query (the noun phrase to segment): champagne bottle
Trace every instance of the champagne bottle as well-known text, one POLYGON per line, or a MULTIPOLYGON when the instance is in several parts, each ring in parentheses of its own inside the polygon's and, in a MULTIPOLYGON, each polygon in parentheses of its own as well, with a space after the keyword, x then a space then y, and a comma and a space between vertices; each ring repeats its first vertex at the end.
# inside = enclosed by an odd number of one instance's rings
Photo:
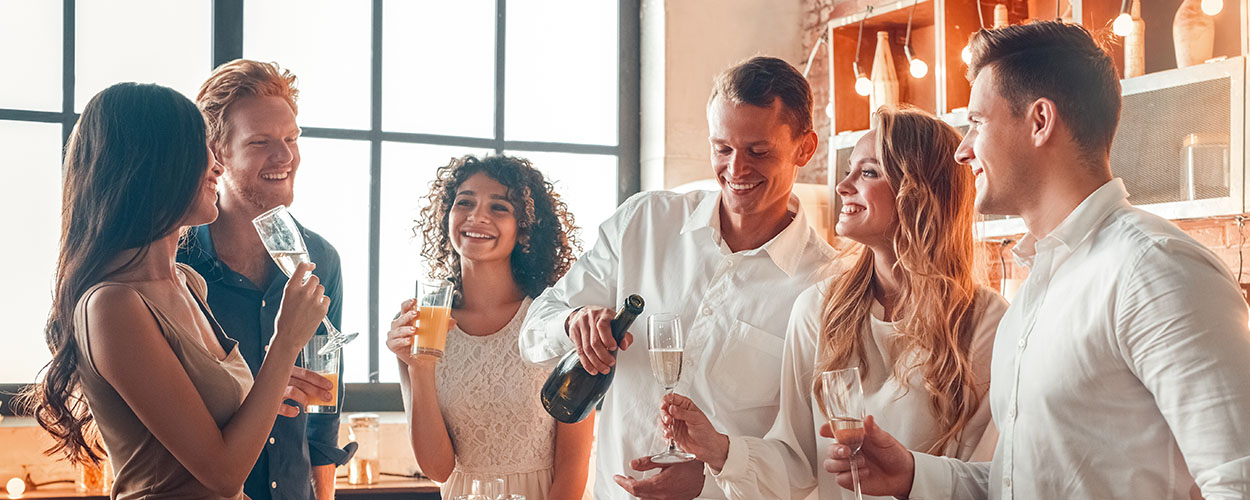
MULTIPOLYGON (((540 397, 545 410, 558 421, 566 423, 575 423, 584 420, 601 400, 612 382, 615 372, 615 366, 611 367, 607 373, 592 375, 583 368, 575 348, 563 356, 542 387, 540 397)), ((636 294, 628 296, 616 316, 610 323, 612 334, 618 346, 622 342, 624 334, 644 308, 644 300, 636 294)), ((616 357, 616 350, 611 354, 616 357)))

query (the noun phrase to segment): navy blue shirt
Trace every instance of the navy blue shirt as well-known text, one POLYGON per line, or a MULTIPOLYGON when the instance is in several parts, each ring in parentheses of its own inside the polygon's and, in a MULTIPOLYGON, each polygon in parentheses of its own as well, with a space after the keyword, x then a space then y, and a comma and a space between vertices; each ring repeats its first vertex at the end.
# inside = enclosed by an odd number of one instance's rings
MULTIPOLYGON (((238 347, 254 376, 258 373, 274 329, 274 324, 287 278, 272 260, 268 283, 256 284, 228 267, 218 259, 207 225, 192 227, 176 259, 193 267, 207 282, 209 307, 227 335, 238 341, 238 347)), ((306 500, 315 498, 310 466, 346 463, 346 453, 338 447, 339 414, 308 414, 302 411, 296 418, 277 417, 265 446, 244 484, 244 493, 253 500, 276 499, 293 499, 306 500)), ((340 327, 342 310, 341 266, 338 252, 319 235, 300 226, 310 259, 316 266, 315 272, 331 302, 327 317, 336 328, 340 327)), ((341 409, 344 394, 341 378, 338 394, 341 409)), ((323 326, 318 328, 317 335, 327 334, 323 326)))

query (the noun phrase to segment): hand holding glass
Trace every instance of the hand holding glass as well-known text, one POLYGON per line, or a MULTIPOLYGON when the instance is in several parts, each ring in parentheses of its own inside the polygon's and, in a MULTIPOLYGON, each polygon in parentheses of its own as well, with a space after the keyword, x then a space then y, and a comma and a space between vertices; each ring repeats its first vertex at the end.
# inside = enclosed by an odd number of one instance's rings
POLYGON ((446 280, 434 280, 430 281, 418 281, 416 306, 418 310, 415 332, 410 354, 414 357, 421 355, 428 355, 442 359, 444 351, 449 324, 451 305, 455 288, 453 282, 446 280))
POLYGON ((858 469, 854 456, 860 451, 865 435, 864 423, 865 413, 861 383, 858 367, 822 372, 822 393, 824 401, 824 409, 837 442, 852 449, 850 458, 853 486, 857 500, 862 500, 858 469))
MULTIPOLYGON (((280 205, 254 218, 252 222, 258 233, 265 248, 281 270, 290 278, 298 264, 310 261, 307 249, 298 227, 284 205, 280 205)), ((358 333, 343 335, 323 316, 322 323, 328 333, 328 340, 318 353, 323 354, 339 349, 345 344, 355 339, 358 333)))
MULTIPOLYGON (((666 393, 672 393, 680 378, 684 351, 684 339, 680 319, 676 313, 659 313, 648 318, 648 344, 652 373, 665 389, 666 393)), ((669 439, 667 450, 651 457, 652 463, 671 464, 687 462, 695 458, 693 454, 678 449, 673 439, 669 439)))

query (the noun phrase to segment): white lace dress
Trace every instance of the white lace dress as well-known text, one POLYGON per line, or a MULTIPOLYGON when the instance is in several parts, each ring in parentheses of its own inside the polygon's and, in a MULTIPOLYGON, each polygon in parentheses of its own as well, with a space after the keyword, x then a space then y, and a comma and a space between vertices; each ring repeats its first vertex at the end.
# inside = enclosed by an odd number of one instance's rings
POLYGON ((448 334, 444 357, 435 370, 438 400, 455 451, 456 465, 451 475, 440 489, 442 498, 449 499, 457 495, 469 494, 472 480, 504 478, 507 493, 526 495, 527 500, 546 500, 552 484, 557 422, 544 411, 538 395, 550 369, 524 363, 519 354, 518 337, 522 321, 532 299, 526 298, 511 321, 496 333, 486 336, 472 336, 455 327, 448 334))

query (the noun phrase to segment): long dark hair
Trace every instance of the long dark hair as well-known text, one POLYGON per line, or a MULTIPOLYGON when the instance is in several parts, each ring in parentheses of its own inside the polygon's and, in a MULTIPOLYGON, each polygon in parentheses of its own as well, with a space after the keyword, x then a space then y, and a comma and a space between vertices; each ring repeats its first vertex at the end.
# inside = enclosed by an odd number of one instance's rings
POLYGON ((53 356, 43 373, 42 380, 23 395, 26 406, 33 409, 38 422, 56 441, 46 454, 63 454, 72 463, 99 463, 102 453, 77 373, 79 350, 74 333, 74 310, 82 294, 111 274, 129 267, 144 255, 151 244, 177 230, 196 198, 208 165, 204 121, 193 102, 172 89, 152 84, 119 83, 99 92, 86 106, 68 142, 64 163, 62 227, 52 306, 44 335, 53 356), (113 261, 128 248, 140 250, 118 269, 113 261))
POLYGON ((424 235, 422 255, 431 264, 430 277, 451 279, 455 283, 459 293, 461 285, 460 255, 452 248, 448 228, 449 213, 458 187, 472 175, 482 172, 508 189, 507 197, 515 208, 518 229, 517 242, 512 251, 510 260, 513 278, 528 296, 535 297, 562 277, 576 259, 575 252, 580 249, 573 216, 552 186, 527 159, 509 156, 489 156, 479 159, 472 154, 452 160, 448 165, 439 168, 414 233, 424 235))

